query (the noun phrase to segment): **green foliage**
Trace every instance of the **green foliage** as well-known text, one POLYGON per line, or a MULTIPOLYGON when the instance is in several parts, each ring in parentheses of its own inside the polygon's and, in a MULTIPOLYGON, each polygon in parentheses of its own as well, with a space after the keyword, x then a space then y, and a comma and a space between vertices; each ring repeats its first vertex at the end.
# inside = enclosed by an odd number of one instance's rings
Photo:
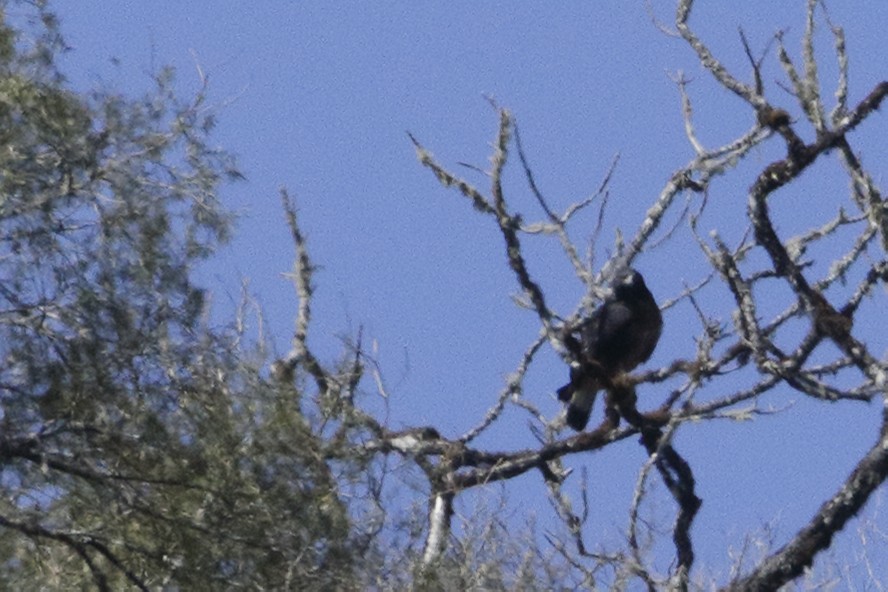
POLYGON ((32 10, 36 28, 19 30, 0 23, 0 357, 0 589, 252 588, 337 588, 349 578, 351 559, 345 548, 350 525, 334 478, 297 403, 296 391, 267 383, 260 375, 261 359, 237 352, 236 335, 210 329, 205 320, 204 291, 191 280, 193 268, 229 236, 231 220, 216 198, 219 183, 240 177, 233 160, 208 142, 213 121, 200 96, 185 103, 175 97, 171 70, 156 76, 154 90, 138 100, 102 91, 88 96, 68 88, 52 61, 64 47, 51 15, 41 8, 20 4, 16 10, 32 10))

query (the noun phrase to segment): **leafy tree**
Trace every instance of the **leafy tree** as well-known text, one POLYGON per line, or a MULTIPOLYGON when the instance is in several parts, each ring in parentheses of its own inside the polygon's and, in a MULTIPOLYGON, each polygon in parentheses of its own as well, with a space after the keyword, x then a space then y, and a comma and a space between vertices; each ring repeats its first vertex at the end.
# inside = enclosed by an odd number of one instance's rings
POLYGON ((318 586, 348 578, 350 561, 342 548, 349 536, 346 509, 338 498, 336 480, 348 476, 344 467, 337 476, 318 454, 318 443, 299 411, 296 391, 268 385, 260 376, 261 356, 240 347, 237 333, 209 329, 204 318, 204 291, 192 282, 193 268, 229 236, 231 220, 215 198, 219 182, 240 177, 232 158, 207 143, 214 119, 200 95, 186 103, 174 96, 172 71, 159 73, 154 91, 138 100, 107 92, 84 97, 69 90, 52 60, 65 49, 51 12, 36 8, 32 14, 42 28, 16 28, 5 21, 0 29, 0 122, 3 138, 0 160, 0 349, 0 395, 2 403, 0 524, 3 530, 0 581, 5 589, 76 588, 91 582, 102 589, 173 587, 193 590, 211 584, 274 588, 318 586))
POLYGON ((213 327, 207 317, 205 291, 193 281, 193 269, 230 235, 232 220, 215 198, 219 184, 241 178, 232 158, 209 143, 215 117, 201 93, 188 102, 175 96, 172 71, 161 71, 152 92, 137 100, 106 91, 85 95, 71 90, 53 60, 66 49, 53 15, 39 3, 16 3, 32 20, 22 25, 0 22, 0 484, 0 586, 10 589, 473 589, 675 588, 775 589, 799 579, 888 477, 888 418, 845 482, 785 546, 739 559, 730 577, 709 579, 696 571, 693 523, 701 503, 693 467, 676 444, 675 433, 717 418, 751 418, 777 386, 787 386, 828 406, 885 398, 885 361, 857 336, 854 325, 867 322, 878 287, 888 281, 888 227, 882 195, 851 146, 854 129, 869 123, 888 91, 888 82, 878 83, 858 104, 850 104, 844 33, 830 22, 840 69, 836 108, 825 111, 813 46, 818 3, 810 0, 800 66, 776 35, 777 56, 801 116, 795 119, 765 91, 761 57, 740 34, 749 62, 749 81, 729 71, 690 27, 692 0, 679 0, 674 28, 716 83, 746 103, 750 130, 717 149, 706 148, 695 134, 691 95, 683 78, 677 79, 694 159, 674 172, 627 241, 620 236, 597 273, 567 231, 594 204, 603 218, 611 170, 594 198, 559 211, 538 187, 511 113, 497 106, 498 123, 486 191, 444 166, 414 138, 420 162, 485 216, 503 239, 507 261, 523 294, 518 303, 539 319, 539 330, 483 419, 464 435, 448 438, 432 425, 392 431, 366 393, 386 394, 382 372, 360 333, 345 338, 338 360, 319 359, 310 346, 314 268, 294 201, 283 190, 282 205, 296 251, 292 279, 298 300, 292 345, 287 355, 271 360, 266 342, 249 339, 242 330, 247 302, 228 327, 213 327), (643 253, 656 251, 668 219, 666 238, 683 232, 711 262, 698 281, 664 304, 666 322, 677 303, 695 308, 700 318, 695 356, 609 381, 602 423, 580 434, 566 433, 561 416, 549 417, 522 393, 525 376, 547 345, 574 366, 583 355, 570 335, 606 294, 613 277, 643 253), (611 446, 637 437, 648 459, 640 468, 624 546, 615 550, 584 527, 584 497, 572 498, 566 457, 611 446), (796 237, 785 237, 776 226, 771 204, 808 169, 833 156, 846 168, 851 196, 832 219, 805 218, 810 228, 796 237), (786 152, 752 176, 744 203, 732 203, 730 215, 749 224, 749 232, 733 243, 720 232, 699 233, 716 180, 734 173, 753 149, 776 142, 786 152), (555 311, 522 246, 530 233, 555 237, 585 288, 585 298, 569 313, 555 311), (502 513, 510 508, 508 493, 491 495, 491 485, 538 474, 563 525, 540 534, 531 524, 519 537, 502 513), (487 450, 477 444, 510 406, 527 413, 539 446, 521 450, 487 450), (504 188, 504 170, 515 157, 544 218, 532 224, 512 208, 504 188), (644 519, 653 479, 663 482, 674 512, 668 525, 644 519), (843 253, 825 266, 806 256, 831 240, 843 253), (460 517, 457 501, 470 496, 477 510, 460 517), (662 568, 655 544, 665 538, 669 563, 662 568), (813 128, 813 141, 803 141, 799 128, 813 128))

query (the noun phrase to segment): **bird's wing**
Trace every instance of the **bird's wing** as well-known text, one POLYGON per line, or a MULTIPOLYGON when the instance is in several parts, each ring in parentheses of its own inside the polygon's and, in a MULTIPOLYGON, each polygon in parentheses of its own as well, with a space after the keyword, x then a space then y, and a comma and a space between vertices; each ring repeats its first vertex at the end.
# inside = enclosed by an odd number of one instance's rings
POLYGON ((591 318, 584 331, 583 340, 587 353, 594 359, 600 356, 599 348, 608 346, 611 341, 629 326, 633 317, 632 311, 624 302, 611 300, 602 305, 591 318))

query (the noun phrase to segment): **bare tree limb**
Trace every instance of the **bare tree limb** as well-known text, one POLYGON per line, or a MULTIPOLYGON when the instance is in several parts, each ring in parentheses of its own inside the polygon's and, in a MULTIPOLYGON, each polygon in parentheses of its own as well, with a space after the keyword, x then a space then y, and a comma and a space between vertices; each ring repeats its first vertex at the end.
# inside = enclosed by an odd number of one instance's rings
POLYGON ((869 499, 871 495, 888 477, 888 406, 884 410, 881 432, 876 443, 860 461, 839 490, 823 504, 808 524, 793 537, 792 541, 770 556, 749 574, 733 582, 723 589, 740 592, 744 591, 775 590, 801 575, 806 567, 811 565, 817 553, 829 547, 834 536, 843 529, 848 520, 854 517, 869 499))

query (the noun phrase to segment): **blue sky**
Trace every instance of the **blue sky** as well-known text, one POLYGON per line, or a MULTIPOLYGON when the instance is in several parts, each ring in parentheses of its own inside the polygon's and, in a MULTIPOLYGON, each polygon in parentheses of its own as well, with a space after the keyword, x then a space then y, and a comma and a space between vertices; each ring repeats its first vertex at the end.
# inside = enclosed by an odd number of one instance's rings
MULTIPOLYGON (((538 330, 534 316, 511 303, 518 286, 506 266, 502 241, 490 219, 478 215, 461 195, 443 188, 418 163, 406 132, 411 132, 442 162, 483 188, 484 178, 457 162, 485 168, 498 121, 485 96, 514 111, 539 186, 559 210, 594 193, 616 153, 619 157, 597 263, 610 251, 617 227, 630 237, 671 174, 694 156, 683 130, 679 94, 669 76, 682 70, 689 79, 699 137, 708 147, 724 144, 752 126, 753 115, 739 100, 711 82, 685 43, 656 29, 642 2, 569 2, 556 8, 532 2, 352 2, 80 2, 56 4, 71 51, 62 63, 77 88, 109 87, 137 94, 150 87, 150 73, 167 64, 175 66, 183 96, 199 88, 198 66, 209 78, 210 102, 220 107, 217 143, 237 154, 248 181, 223 188, 225 202, 242 214, 235 240, 202 271, 220 320, 233 309, 243 277, 260 303, 277 347, 284 352, 292 330, 296 299, 283 273, 291 269, 293 249, 279 203, 278 188, 285 184, 297 201, 312 257, 319 266, 312 345, 329 361, 340 349, 338 335, 355 333, 359 325, 376 342, 391 397, 391 426, 431 424, 453 438, 479 421, 538 330)), ((728 547, 739 548, 750 529, 773 524, 778 546, 797 530, 838 486, 877 435, 879 404, 824 405, 781 387, 759 403, 786 412, 749 422, 687 425, 678 432, 677 446, 693 466, 704 505, 694 527, 700 563, 717 574, 726 568, 728 547)), ((774 31, 786 29, 786 46, 798 57, 805 2, 756 2, 698 4, 690 24, 735 74, 750 79, 737 32, 741 25, 756 49, 763 48, 774 31)), ((588 467, 593 510, 586 543, 622 540, 632 488, 645 455, 637 443, 629 440, 600 453, 571 458, 569 465, 588 467)), ((846 29, 851 65, 852 106, 886 76, 883 45, 888 3, 832 3, 830 17, 846 29)), ((833 217, 841 203, 850 208, 846 181, 834 160, 822 163, 780 194, 774 207, 784 237, 833 217)), ((745 231, 745 191, 759 170, 784 151, 774 138, 713 187, 703 224, 735 245, 745 231)), ((661 303, 705 276, 709 266, 683 226, 675 237, 637 262, 661 303)), ((552 307, 567 315, 583 293, 555 240, 524 238, 530 270, 543 284, 552 307)), ((650 367, 693 356, 699 324, 687 303, 666 312, 666 331, 650 367)), ((552 351, 546 351, 527 377, 525 396, 552 416, 560 410, 552 395, 567 373, 552 351)), ((887 165, 879 141, 888 131, 885 117, 877 114, 854 137, 853 143, 879 183, 887 165)), ((505 487, 517 511, 535 514, 542 524, 553 519, 540 479, 534 474, 505 487)), ((478 445, 496 449, 533 445, 525 415, 511 409, 478 445)), ((509 165, 506 185, 511 206, 530 221, 542 218, 515 162, 509 165)), ((832 107, 836 65, 822 18, 818 36, 826 103, 832 107)), ((772 50, 764 71, 769 98, 799 118, 797 104, 773 82, 783 79, 772 50)), ((706 302, 707 312, 729 324, 732 302, 715 292, 706 302)), ((582 245, 596 222, 591 212, 575 224, 572 237, 582 245)), ((857 334, 883 355, 886 345, 873 324, 857 334)), ((856 549, 855 522, 839 542, 849 557, 856 549)), ((656 2, 655 14, 666 23, 672 21, 672 2, 656 2)), ((672 503, 661 498, 656 513, 670 522, 672 503)), ((882 290, 868 304, 877 315, 886 302, 882 290)), ((822 270, 836 252, 816 253, 822 270)), ((640 393, 657 403, 664 397, 654 389, 640 393)), ((810 141, 810 128, 800 124, 799 131, 810 141)))

